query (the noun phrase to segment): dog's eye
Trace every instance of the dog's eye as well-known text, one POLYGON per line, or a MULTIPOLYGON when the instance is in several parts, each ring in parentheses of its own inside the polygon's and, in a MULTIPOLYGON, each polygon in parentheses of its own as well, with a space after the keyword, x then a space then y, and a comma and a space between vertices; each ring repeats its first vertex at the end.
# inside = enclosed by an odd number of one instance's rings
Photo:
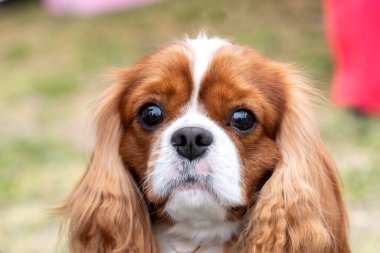
POLYGON ((142 127, 147 129, 151 129, 157 126, 163 122, 164 116, 162 111, 160 107, 156 104, 152 103, 148 103, 141 108, 139 112, 139 120, 142 127))
POLYGON ((243 132, 251 130, 255 127, 257 122, 256 118, 253 113, 247 110, 243 109, 239 109, 239 110, 234 111, 231 117, 228 125, 239 131, 243 131, 243 132))

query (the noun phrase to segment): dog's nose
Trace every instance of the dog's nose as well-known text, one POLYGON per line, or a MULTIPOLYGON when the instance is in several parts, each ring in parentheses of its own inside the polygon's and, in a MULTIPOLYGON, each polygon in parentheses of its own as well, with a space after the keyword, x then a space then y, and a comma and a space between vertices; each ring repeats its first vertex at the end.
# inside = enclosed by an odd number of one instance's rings
POLYGON ((176 149, 179 154, 184 157, 191 161, 196 158, 201 156, 208 148, 212 144, 213 140, 213 136, 210 131, 202 128, 196 127, 184 127, 174 132, 171 138, 171 143, 176 149))

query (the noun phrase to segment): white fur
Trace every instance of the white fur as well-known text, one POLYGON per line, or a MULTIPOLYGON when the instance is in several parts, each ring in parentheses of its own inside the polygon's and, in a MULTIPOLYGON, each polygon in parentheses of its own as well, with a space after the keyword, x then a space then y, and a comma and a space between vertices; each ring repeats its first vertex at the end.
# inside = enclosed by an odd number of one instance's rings
POLYGON ((193 91, 189 103, 182 109, 182 113, 165 128, 155 144, 156 153, 151 155, 148 165, 154 169, 148 176, 154 194, 160 197, 169 197, 164 209, 175 222, 174 226, 166 227, 157 225, 157 237, 162 252, 191 252, 199 246, 202 247, 196 252, 214 253, 223 251, 223 243, 229 240, 239 227, 241 223, 228 221, 226 217, 226 208, 242 204, 243 200, 241 193, 241 165, 239 155, 236 147, 225 131, 218 124, 208 117, 198 100, 200 85, 202 79, 216 50, 229 42, 215 38, 209 39, 202 35, 194 40, 186 39, 190 51, 188 55, 193 68, 193 91), (182 127, 201 127, 211 132, 213 136, 213 142, 203 157, 191 162, 180 156, 171 143, 171 137, 174 132, 182 127), (180 189, 171 187, 172 181, 181 177, 181 171, 186 167, 193 174, 201 173, 210 177, 210 189, 180 189))
POLYGON ((223 235, 229 239, 239 228, 241 224, 241 221, 231 222, 222 222, 218 223, 209 221, 201 225, 197 222, 188 223, 178 222, 173 226, 169 227, 163 225, 155 224, 155 230, 156 238, 159 244, 160 252, 171 253, 187 253, 191 252, 204 253, 223 253, 224 243, 227 239, 223 240, 225 238, 218 238, 214 240, 206 240, 210 237, 208 232, 210 229, 223 235), (195 251, 198 247, 200 248, 196 251, 195 251), (204 238, 205 234, 206 238, 204 238))
POLYGON ((164 226, 156 225, 155 229, 156 237, 159 244, 159 248, 160 252, 169 253, 188 253, 192 252, 203 253, 223 253, 223 243, 210 243, 206 245, 201 245, 192 241, 177 235, 170 233, 164 226))
POLYGON ((194 91, 193 91, 190 104, 193 106, 196 106, 199 92, 200 85, 202 78, 207 70, 208 67, 216 50, 225 45, 231 44, 229 42, 216 37, 212 38, 208 38, 205 34, 200 34, 196 39, 186 39, 186 43, 187 43, 191 50, 189 56, 193 64, 192 69, 193 78, 194 82, 193 87, 194 91))
POLYGON ((206 192, 199 190, 191 190, 185 191, 179 190, 175 190, 172 194, 166 206, 165 210, 176 222, 173 226, 156 225, 156 229, 157 239, 159 243, 160 252, 170 253, 179 252, 184 253, 193 252, 199 247, 196 252, 203 253, 223 253, 224 242, 230 239, 233 234, 237 232, 241 224, 241 221, 225 221, 225 212, 211 195, 206 192))

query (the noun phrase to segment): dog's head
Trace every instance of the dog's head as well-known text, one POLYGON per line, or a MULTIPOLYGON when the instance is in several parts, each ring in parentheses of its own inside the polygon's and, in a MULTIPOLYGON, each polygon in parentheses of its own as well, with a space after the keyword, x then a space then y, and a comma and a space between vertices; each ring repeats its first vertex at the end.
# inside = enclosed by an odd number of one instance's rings
POLYGON ((236 46, 219 39, 199 39, 180 42, 163 49, 144 59, 124 75, 135 79, 125 82, 126 91, 121 98, 121 123, 124 128, 122 133, 120 154, 126 167, 135 175, 148 201, 154 205, 164 205, 172 218, 179 209, 197 205, 202 198, 211 199, 230 213, 231 208, 236 211, 238 207, 246 207, 273 171, 281 156, 275 141, 275 132, 285 106, 285 87, 279 84, 285 78, 281 72, 262 59, 257 53, 250 49, 236 46))
POLYGON ((234 238, 235 244, 232 248, 239 252, 284 252, 286 248, 300 253, 307 246, 310 252, 331 252, 340 247, 347 247, 345 239, 346 222, 344 209, 334 167, 324 149, 311 108, 309 96, 313 91, 287 66, 267 60, 251 48, 236 45, 220 39, 200 37, 194 40, 189 39, 172 44, 144 58, 132 67, 120 71, 117 82, 102 99, 97 115, 97 138, 92 160, 85 175, 69 199, 65 207, 70 219, 71 240, 74 251, 83 252, 97 252, 96 246, 106 252, 120 252, 133 246, 141 252, 153 252, 157 250, 151 228, 151 220, 174 224, 181 221, 195 219, 202 214, 214 219, 244 220, 236 230, 241 236, 230 234, 228 239, 234 238))

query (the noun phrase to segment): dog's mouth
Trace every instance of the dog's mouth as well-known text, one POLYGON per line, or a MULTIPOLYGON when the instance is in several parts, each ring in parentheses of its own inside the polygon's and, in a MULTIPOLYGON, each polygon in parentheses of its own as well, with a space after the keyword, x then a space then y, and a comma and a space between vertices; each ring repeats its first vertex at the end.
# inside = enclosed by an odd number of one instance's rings
POLYGON ((212 180, 209 176, 203 177, 205 176, 189 176, 185 178, 182 178, 182 180, 176 182, 173 186, 171 190, 172 191, 199 191, 210 194, 210 195, 214 196, 215 199, 220 200, 218 195, 215 191, 212 184, 212 180))
POLYGON ((175 189, 180 190, 187 190, 192 189, 205 190, 212 191, 212 180, 211 176, 204 171, 208 170, 207 164, 203 161, 198 161, 196 162, 183 162, 180 167, 177 168, 179 172, 177 176, 171 180, 170 185, 171 190, 175 189))
POLYGON ((161 197, 169 197, 177 192, 189 192, 190 195, 196 192, 212 195, 218 202, 223 202, 224 197, 218 192, 215 186, 212 169, 208 165, 207 161, 201 160, 202 161, 188 162, 185 161, 175 167, 176 174, 175 172, 170 175, 168 175, 168 179, 162 187, 163 189, 161 197))
POLYGON ((176 188, 178 190, 202 190, 207 191, 208 189, 207 185, 203 182, 194 178, 189 178, 185 180, 177 185, 176 188))

